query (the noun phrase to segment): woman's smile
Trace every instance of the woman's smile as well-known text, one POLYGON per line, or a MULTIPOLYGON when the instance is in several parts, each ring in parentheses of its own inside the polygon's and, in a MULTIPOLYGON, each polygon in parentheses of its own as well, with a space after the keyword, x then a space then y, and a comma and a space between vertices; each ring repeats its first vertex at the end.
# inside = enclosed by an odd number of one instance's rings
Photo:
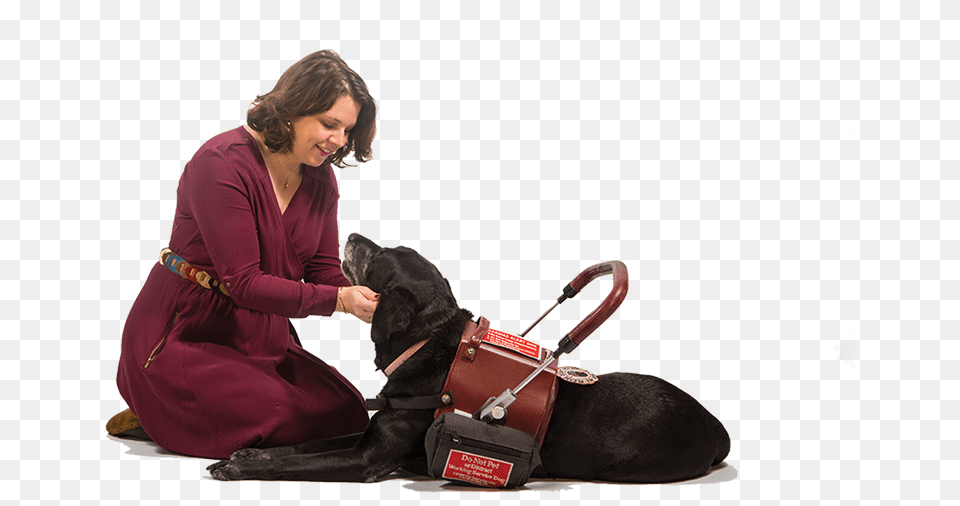
POLYGON ((294 135, 292 153, 298 163, 302 163, 311 166, 319 166, 323 164, 326 158, 346 144, 351 130, 356 123, 360 108, 350 96, 345 95, 338 98, 334 104, 329 110, 315 115, 300 117, 293 121, 291 127, 294 135))

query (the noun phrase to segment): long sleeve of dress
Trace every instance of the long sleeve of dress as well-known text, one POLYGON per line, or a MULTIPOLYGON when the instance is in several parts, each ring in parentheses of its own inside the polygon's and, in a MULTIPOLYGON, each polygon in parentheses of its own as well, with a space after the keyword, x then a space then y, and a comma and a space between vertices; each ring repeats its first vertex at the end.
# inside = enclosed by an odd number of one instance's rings
POLYGON ((227 288, 234 302, 240 307, 299 319, 311 315, 331 315, 335 306, 335 287, 322 287, 318 285, 266 274, 260 269, 261 255, 260 234, 256 225, 264 221, 253 216, 258 210, 251 204, 250 195, 254 193, 252 186, 263 182, 248 177, 225 160, 223 154, 216 150, 205 150, 192 160, 192 166, 181 182, 182 197, 187 199, 187 205, 195 221, 215 271, 227 288))

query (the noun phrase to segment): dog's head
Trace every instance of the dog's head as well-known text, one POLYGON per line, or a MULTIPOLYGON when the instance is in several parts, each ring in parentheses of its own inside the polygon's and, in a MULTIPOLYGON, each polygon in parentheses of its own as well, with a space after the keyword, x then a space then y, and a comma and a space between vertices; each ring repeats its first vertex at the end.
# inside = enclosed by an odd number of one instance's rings
POLYGON ((431 337, 430 333, 454 319, 461 313, 448 281, 442 275, 436 267, 414 250, 406 247, 384 248, 354 232, 349 237, 345 247, 342 269, 346 277, 355 285, 363 285, 380 294, 380 300, 372 320, 371 337, 377 348, 376 366, 382 369, 389 363, 379 363, 393 358, 413 343, 431 337))

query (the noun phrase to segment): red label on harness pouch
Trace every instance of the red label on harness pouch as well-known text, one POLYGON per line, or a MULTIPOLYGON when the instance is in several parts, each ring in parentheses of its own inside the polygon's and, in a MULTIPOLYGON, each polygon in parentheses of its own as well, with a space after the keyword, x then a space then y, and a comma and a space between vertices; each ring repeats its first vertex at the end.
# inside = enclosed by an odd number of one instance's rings
POLYGON ((488 487, 503 487, 507 485, 513 464, 508 462, 456 450, 451 450, 442 476, 443 478, 462 481, 488 487))
POLYGON ((490 329, 486 334, 483 341, 493 345, 514 351, 538 361, 540 360, 541 348, 538 344, 531 342, 519 337, 496 330, 490 329))

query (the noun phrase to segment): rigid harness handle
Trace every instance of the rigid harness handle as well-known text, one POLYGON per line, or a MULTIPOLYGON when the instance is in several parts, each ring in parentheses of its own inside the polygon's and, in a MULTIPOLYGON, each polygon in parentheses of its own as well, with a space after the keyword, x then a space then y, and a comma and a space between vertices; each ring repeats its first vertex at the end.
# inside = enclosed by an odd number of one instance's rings
POLYGON ((612 315, 624 300, 628 291, 629 277, 627 269, 624 263, 618 260, 614 260, 593 265, 582 272, 564 288, 564 294, 561 299, 573 297, 588 284, 597 278, 609 274, 613 274, 613 287, 602 303, 561 340, 557 350, 554 354, 555 358, 564 353, 568 353, 574 349, 595 330, 612 315))
POLYGON ((472 417, 488 422, 503 422, 506 415, 506 408, 516 400, 517 393, 521 390, 551 363, 564 353, 568 353, 573 350, 598 327, 611 316, 624 300, 628 289, 628 270, 623 262, 616 260, 593 265, 582 272, 564 288, 563 294, 556 303, 525 331, 520 336, 524 336, 558 305, 565 300, 578 294, 580 290, 596 278, 609 274, 613 275, 613 286, 611 291, 598 308, 593 311, 562 339, 553 354, 544 358, 538 367, 514 389, 507 389, 496 398, 491 397, 472 417))

